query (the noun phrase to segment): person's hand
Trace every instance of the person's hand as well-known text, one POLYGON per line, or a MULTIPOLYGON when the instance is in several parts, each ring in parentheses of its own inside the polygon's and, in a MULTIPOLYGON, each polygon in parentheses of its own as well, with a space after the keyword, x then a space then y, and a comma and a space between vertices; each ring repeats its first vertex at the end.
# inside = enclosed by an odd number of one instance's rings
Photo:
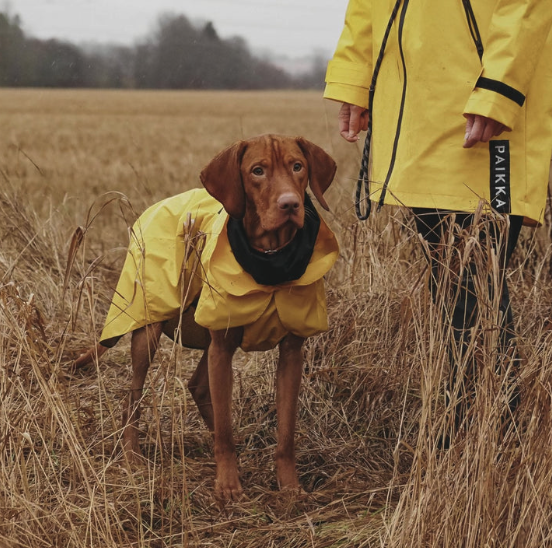
POLYGON ((506 130, 506 126, 496 120, 479 115, 470 114, 466 114, 466 125, 465 140, 463 146, 465 148, 470 148, 478 142, 488 142, 492 137, 496 137, 506 130))
POLYGON ((340 109, 338 116, 339 131, 343 138, 350 142, 356 142, 359 138, 358 133, 361 131, 366 131, 368 127, 369 114, 367 109, 356 105, 352 105, 347 103, 343 103, 340 109))

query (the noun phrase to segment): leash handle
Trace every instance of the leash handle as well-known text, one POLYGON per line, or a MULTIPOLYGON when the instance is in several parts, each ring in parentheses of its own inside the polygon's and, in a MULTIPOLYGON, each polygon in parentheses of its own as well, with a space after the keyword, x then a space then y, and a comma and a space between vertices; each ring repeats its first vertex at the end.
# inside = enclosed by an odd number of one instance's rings
POLYGON ((358 177, 355 198, 355 211, 358 219, 362 221, 367 220, 370 215, 372 204, 370 198, 370 184, 368 176, 368 169, 370 153, 371 136, 372 128, 370 119, 361 160, 361 165, 358 177), (362 206, 362 202, 365 202, 365 207, 363 212, 362 206))

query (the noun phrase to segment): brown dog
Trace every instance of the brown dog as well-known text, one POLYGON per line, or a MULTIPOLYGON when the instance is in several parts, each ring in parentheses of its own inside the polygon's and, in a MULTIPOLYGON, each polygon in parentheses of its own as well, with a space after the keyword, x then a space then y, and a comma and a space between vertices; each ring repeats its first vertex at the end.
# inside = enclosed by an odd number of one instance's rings
POLYGON ((200 174, 206 191, 196 190, 166 200, 146 211, 136 223, 134 233, 144 235, 137 252, 129 252, 99 345, 77 358, 75 368, 81 367, 100 356, 126 332, 132 332, 131 352, 133 375, 131 387, 123 413, 123 446, 130 457, 140 455, 138 436, 139 403, 148 369, 157 349, 162 331, 174 337, 175 317, 195 309, 194 343, 186 343, 186 333, 182 333, 183 345, 207 348, 187 386, 209 430, 213 432, 216 467, 216 493, 224 499, 238 499, 242 493, 232 432, 232 358, 237 348, 258 350, 279 346, 276 401, 278 418, 278 442, 275 456, 278 484, 281 489, 298 489, 294 439, 297 404, 302 372, 302 347, 305 337, 327 329, 323 276, 335 262, 338 252, 334 236, 305 197, 309 185, 320 204, 328 210, 323 194, 333 180, 336 164, 322 149, 305 139, 266 135, 237 143, 220 153, 200 174), (181 229, 183 214, 195 215, 195 224, 208 238, 201 257, 201 272, 192 276, 192 290, 183 303, 180 280, 169 280, 171 270, 183 272, 190 267, 179 250, 182 245, 181 229), (157 260, 157 256, 176 245, 161 238, 162 231, 177 235, 176 258, 157 260), (304 244, 305 234, 311 233, 311 245, 304 244), (144 265, 144 278, 136 283, 144 265), (171 300, 180 299, 176 305, 167 304, 171 300), (295 268, 298 258, 305 264, 295 268), (165 265, 179 262, 174 269, 165 265), (243 244, 235 234, 243 234, 243 244))

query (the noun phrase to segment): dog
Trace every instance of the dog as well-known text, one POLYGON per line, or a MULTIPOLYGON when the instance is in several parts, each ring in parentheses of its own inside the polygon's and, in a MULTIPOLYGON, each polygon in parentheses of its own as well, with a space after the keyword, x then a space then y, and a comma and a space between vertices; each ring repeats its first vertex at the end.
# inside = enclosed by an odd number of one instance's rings
POLYGON ((123 409, 123 448, 130 459, 139 460, 141 455, 138 438, 139 405, 147 372, 163 332, 187 346, 205 350, 188 384, 188 388, 208 429, 214 434, 214 453, 216 464, 215 494, 225 500, 237 500, 244 494, 239 478, 231 418, 232 358, 238 346, 247 351, 279 347, 276 390, 278 437, 275 459, 278 487, 283 490, 300 490, 296 469, 294 436, 303 362, 302 348, 305 338, 328 329, 323 277, 336 261, 339 251, 335 236, 319 216, 306 192, 308 186, 324 210, 329 209, 323 195, 334 179, 337 164, 323 149, 305 139, 273 135, 266 135, 235 143, 218 154, 202 171, 200 177, 204 189, 195 189, 162 201, 146 210, 135 223, 127 256, 98 346, 81 355, 73 365, 77 369, 97 359, 124 334, 131 332, 132 383, 123 409))

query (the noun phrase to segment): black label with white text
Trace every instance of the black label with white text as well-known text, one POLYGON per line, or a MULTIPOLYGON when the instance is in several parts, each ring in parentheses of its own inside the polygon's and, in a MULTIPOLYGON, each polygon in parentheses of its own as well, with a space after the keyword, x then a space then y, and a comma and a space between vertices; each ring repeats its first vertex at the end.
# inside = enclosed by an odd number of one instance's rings
POLYGON ((489 141, 490 161, 490 193, 491 205, 493 209, 500 213, 511 213, 510 178, 510 142, 506 140, 489 141))

